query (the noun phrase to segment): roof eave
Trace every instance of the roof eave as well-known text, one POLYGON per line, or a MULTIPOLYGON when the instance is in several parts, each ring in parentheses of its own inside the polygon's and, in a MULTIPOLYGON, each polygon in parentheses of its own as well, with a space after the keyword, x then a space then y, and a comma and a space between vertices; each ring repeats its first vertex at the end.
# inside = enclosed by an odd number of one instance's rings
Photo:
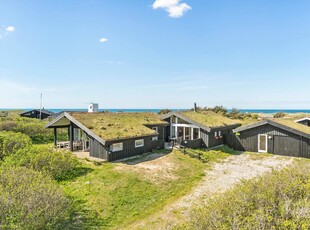
POLYGON ((233 128, 241 126, 241 123, 237 123, 235 124, 227 125, 219 126, 211 127, 210 126, 211 130, 218 129, 233 128))
POLYGON ((100 137, 93 132, 85 126, 78 121, 68 113, 66 112, 64 112, 62 113, 52 121, 45 125, 45 128, 51 128, 50 126, 57 122, 58 121, 62 118, 65 117, 81 129, 90 136, 92 137, 102 144, 105 145, 105 140, 100 137))
POLYGON ((299 130, 297 130, 288 126, 284 125, 268 119, 267 119, 263 121, 262 121, 252 124, 245 126, 243 126, 233 130, 234 133, 240 132, 254 128, 258 127, 262 125, 269 124, 282 129, 293 133, 297 135, 303 136, 307 138, 310 138, 310 134, 305 133, 299 130))

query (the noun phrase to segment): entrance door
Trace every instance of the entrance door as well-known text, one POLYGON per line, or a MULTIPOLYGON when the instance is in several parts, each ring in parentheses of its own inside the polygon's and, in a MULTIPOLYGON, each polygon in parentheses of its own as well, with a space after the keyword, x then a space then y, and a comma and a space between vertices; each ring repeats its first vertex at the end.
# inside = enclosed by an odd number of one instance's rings
POLYGON ((267 145, 268 147, 267 142, 268 142, 267 135, 265 134, 260 134, 258 137, 258 152, 267 152, 267 145))

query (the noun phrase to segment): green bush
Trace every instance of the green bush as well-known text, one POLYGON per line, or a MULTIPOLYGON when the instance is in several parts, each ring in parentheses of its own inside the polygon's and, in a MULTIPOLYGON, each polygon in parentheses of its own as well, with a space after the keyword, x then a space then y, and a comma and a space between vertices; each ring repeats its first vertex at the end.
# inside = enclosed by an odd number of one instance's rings
POLYGON ((42 173, 20 167, 15 168, 0 168, 0 229, 56 229, 61 227, 56 223, 67 217, 67 210, 69 206, 69 202, 65 197, 63 193, 57 185, 50 178, 43 175, 42 173))
MULTIPOLYGON (((48 121, 46 120, 41 120, 32 118, 20 117, 11 117, 7 119, 0 120, 0 131, 8 131, 19 132, 28 135, 31 139, 34 144, 42 144, 49 143, 53 142, 53 131, 54 130, 45 128, 45 124, 46 125, 48 121)), ((67 140, 67 130, 63 129, 58 129, 58 139, 61 140, 67 140)))
POLYGON ((0 159, 1 159, 6 156, 13 154, 14 154, 19 150, 31 146, 31 139, 26 135, 21 133, 17 133, 9 131, 4 131, 0 132, 0 159))
POLYGON ((21 149, 17 154, 5 158, 3 164, 7 166, 22 166, 49 174, 52 177, 57 180, 64 180, 69 179, 76 176, 76 173, 79 173, 78 168, 80 164, 77 158, 69 151, 65 150, 55 149, 51 146, 33 146, 25 149, 21 149))
POLYGON ((162 109, 157 113, 161 115, 163 114, 167 114, 173 111, 169 109, 162 109))
POLYGON ((244 181, 234 189, 231 190, 210 201, 207 206, 196 210, 192 213, 190 223, 180 226, 179 229, 273 229, 309 229, 310 225, 310 166, 291 167, 280 171, 275 171, 256 180, 244 181))
POLYGON ((274 114, 274 118, 282 118, 286 116, 287 115, 283 112, 276 112, 278 113, 274 114))

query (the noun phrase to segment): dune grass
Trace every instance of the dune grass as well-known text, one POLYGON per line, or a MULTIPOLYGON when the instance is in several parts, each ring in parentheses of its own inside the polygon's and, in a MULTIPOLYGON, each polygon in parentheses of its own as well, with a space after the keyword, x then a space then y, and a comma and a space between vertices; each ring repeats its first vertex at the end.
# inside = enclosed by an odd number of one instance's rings
POLYGON ((200 160, 205 163, 209 162, 210 163, 218 162, 231 156, 232 155, 238 155, 242 153, 234 150, 225 145, 220 147, 212 149, 213 150, 201 149, 192 149, 188 148, 182 151, 186 154, 187 154, 192 157, 200 160))
POLYGON ((134 221, 145 217, 159 210, 163 207, 189 191, 204 175, 204 170, 206 165, 199 161, 177 151, 167 154, 166 159, 177 166, 173 172, 175 179, 163 179, 157 183, 146 178, 138 171, 121 171, 117 168, 123 163, 105 163, 96 166, 92 163, 84 164, 89 167, 91 172, 72 181, 66 181, 61 184, 68 195, 74 201, 72 215, 74 220, 78 215, 78 221, 72 221, 68 227, 91 228, 95 226, 99 226, 99 228, 115 228, 123 226, 127 226, 134 221))
POLYGON ((178 226, 174 229, 195 229, 199 230, 208 229, 309 229, 310 223, 309 215, 310 215, 309 203, 310 197, 309 193, 310 183, 310 165, 308 160, 296 162, 288 168, 278 171, 273 171, 253 180, 243 181, 234 188, 214 198, 203 207, 193 211, 189 222, 178 226))
POLYGON ((241 124, 240 120, 236 120, 228 118, 217 113, 210 111, 197 112, 191 111, 183 111, 185 112, 181 112, 181 114, 192 120, 211 128, 213 127, 226 126, 237 124, 241 124))
POLYGON ((168 123, 161 120, 158 114, 147 112, 149 113, 112 113, 106 112, 102 113, 89 113, 75 112, 71 112, 70 115, 80 122, 99 136, 105 140, 112 140, 147 135, 155 135, 158 133, 152 129, 149 128, 145 125, 166 124, 168 123))

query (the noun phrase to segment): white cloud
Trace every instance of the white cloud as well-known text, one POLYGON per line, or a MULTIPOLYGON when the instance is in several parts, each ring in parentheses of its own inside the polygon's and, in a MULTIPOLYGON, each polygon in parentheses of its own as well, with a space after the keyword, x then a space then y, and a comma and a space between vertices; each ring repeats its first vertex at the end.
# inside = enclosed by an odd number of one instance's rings
POLYGON ((102 43, 107 42, 109 40, 106 38, 100 38, 99 42, 100 41, 102 43))
POLYGON ((15 31, 15 27, 11 26, 0 26, 0 39, 2 39, 8 35, 10 33, 15 31))
POLYGON ((180 3, 180 0, 155 0, 155 1, 152 6, 154 10, 159 9, 161 8, 166 10, 168 13, 170 17, 177 18, 182 17, 186 11, 191 10, 191 7, 185 3, 180 3))
POLYGON ((11 32, 15 31, 15 27, 13 26, 8 26, 7 28, 6 26, 6 31, 11 32))

